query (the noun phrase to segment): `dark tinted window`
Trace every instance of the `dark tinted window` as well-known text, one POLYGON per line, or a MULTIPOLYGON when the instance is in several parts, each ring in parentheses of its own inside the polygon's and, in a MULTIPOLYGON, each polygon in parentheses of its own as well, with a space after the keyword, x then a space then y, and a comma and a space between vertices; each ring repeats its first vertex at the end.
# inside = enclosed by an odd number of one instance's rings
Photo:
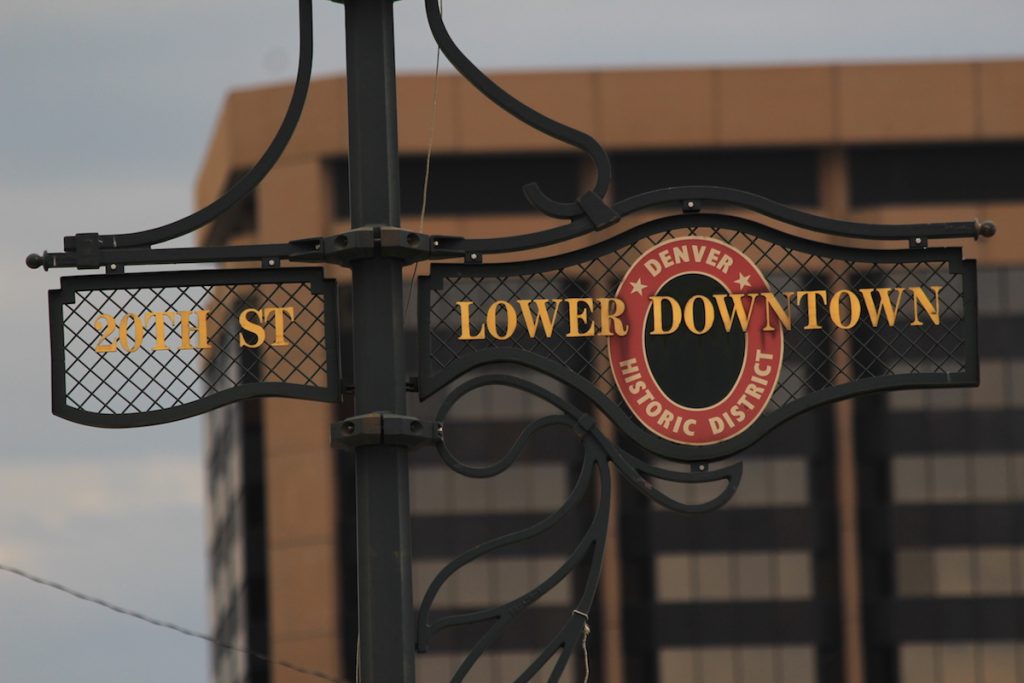
MULTIPOLYGON (((431 175, 427 211, 432 214, 472 214, 534 212, 524 197, 522 187, 531 182, 537 182, 548 195, 559 201, 573 201, 579 193, 579 183, 582 161, 578 154, 559 154, 485 155, 438 155, 431 158, 431 175)), ((421 208, 425 163, 425 156, 410 156, 400 159, 401 210, 403 214, 418 214, 421 208)), ((335 190, 335 216, 347 217, 350 211, 347 160, 342 159, 333 163, 335 190)))
POLYGON ((731 150, 725 151, 703 150, 625 152, 612 155, 613 173, 616 198, 620 199, 659 188, 686 185, 709 185, 730 187, 755 193, 783 203, 814 206, 818 203, 817 170, 818 156, 814 150, 781 149, 777 150, 731 150))
POLYGON ((1024 144, 988 144, 979 145, 902 146, 868 147, 852 150, 850 156, 851 197, 855 206, 890 203, 953 202, 1024 199, 1024 144))

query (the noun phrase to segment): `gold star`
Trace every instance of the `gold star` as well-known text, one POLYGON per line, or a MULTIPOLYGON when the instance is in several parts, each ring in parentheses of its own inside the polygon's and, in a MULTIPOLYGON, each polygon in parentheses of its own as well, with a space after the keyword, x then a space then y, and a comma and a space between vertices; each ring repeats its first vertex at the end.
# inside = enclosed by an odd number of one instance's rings
POLYGON ((750 279, 748 275, 744 274, 740 274, 734 282, 741 291, 749 287, 750 287, 750 279))
POLYGON ((646 289, 647 285, 643 284, 639 279, 629 284, 631 287, 631 294, 643 294, 643 290, 646 289))

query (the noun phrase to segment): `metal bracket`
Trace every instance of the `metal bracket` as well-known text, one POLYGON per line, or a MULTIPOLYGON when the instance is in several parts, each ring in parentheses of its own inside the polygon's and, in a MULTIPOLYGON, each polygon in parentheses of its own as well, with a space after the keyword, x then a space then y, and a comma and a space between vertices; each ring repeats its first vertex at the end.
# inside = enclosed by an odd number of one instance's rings
POLYGON ((397 258, 408 264, 436 257, 461 256, 463 252, 443 248, 441 238, 395 227, 375 225, 357 228, 335 236, 292 241, 292 245, 301 248, 303 252, 292 256, 290 260, 312 262, 327 262, 345 265, 357 260, 376 257, 397 258))
POLYGON ((595 230, 599 231, 617 223, 622 217, 605 203, 603 198, 590 190, 582 195, 577 204, 593 225, 595 230))
POLYGON ((101 266, 100 249, 107 246, 104 241, 98 233, 80 233, 64 239, 64 247, 66 251, 75 253, 77 257, 76 267, 81 270, 98 268, 101 266))
POLYGON ((432 422, 409 416, 378 412, 351 417, 331 425, 331 448, 342 450, 353 450, 361 446, 379 445, 404 446, 410 448, 416 448, 443 440, 443 425, 439 422, 432 422))
POLYGON ((919 236, 918 237, 914 237, 909 240, 909 247, 912 249, 926 249, 928 246, 928 238, 919 236))

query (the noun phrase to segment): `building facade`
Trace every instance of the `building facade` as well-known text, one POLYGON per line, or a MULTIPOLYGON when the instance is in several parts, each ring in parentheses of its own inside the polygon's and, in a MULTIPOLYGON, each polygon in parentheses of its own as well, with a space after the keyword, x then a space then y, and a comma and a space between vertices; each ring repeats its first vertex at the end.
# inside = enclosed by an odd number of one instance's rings
MULTIPOLYGON (((1024 679, 1024 345, 1024 233, 1016 228, 1024 222, 1024 62, 507 74, 496 80, 536 109, 594 135, 612 155, 615 198, 670 185, 728 185, 833 217, 885 223, 988 219, 1000 226, 997 238, 964 247, 979 263, 982 387, 880 394, 817 409, 788 423, 742 455, 745 472, 737 497, 717 513, 685 517, 659 509, 627 486, 616 485, 612 526, 589 644, 590 680, 716 683, 894 682, 1005 683, 1024 679)), ((223 638, 350 681, 355 678, 355 578, 351 459, 329 448, 329 424, 350 408, 267 398, 213 414, 210 423, 210 569, 214 630, 223 638)), ((553 225, 528 207, 520 187, 535 180, 553 197, 574 197, 587 182, 590 168, 577 154, 506 116, 455 75, 439 78, 435 130, 432 134, 433 77, 403 75, 398 82, 403 228, 420 229, 426 150, 433 150, 423 231, 432 234, 487 236, 528 232, 553 225)), ((528 448, 523 461, 495 479, 475 480, 454 474, 427 448, 412 455, 413 571, 417 599, 446 560, 476 543, 537 521, 564 503, 580 459, 578 442, 554 434, 528 448)), ((315 81, 302 122, 282 160, 247 203, 206 230, 206 244, 278 242, 348 230, 344 78, 315 81)), ((556 568, 588 519, 572 516, 548 536, 465 569, 439 596, 436 609, 462 610, 498 604, 527 590, 556 568)), ((289 88, 237 91, 227 100, 198 183, 198 201, 210 201, 260 156, 286 106, 289 88)), ((499 454, 545 407, 519 394, 493 388, 478 393, 445 424, 453 450, 484 460, 499 454)), ((572 608, 579 581, 571 576, 535 606, 479 663, 468 680, 512 681, 572 608)), ((303 681, 302 674, 237 655, 216 653, 217 683, 303 681)), ((416 659, 421 682, 448 681, 474 638, 456 632, 416 659)), ((586 665, 576 656, 566 680, 579 680, 586 665)), ((609 229, 621 231, 654 213, 609 229)), ((608 235, 581 237, 580 246, 608 235)), ((430 416, 433 405, 412 407, 430 416)), ((332 272, 345 288, 346 272, 332 272)), ((406 277, 428 272, 423 263, 406 277)))

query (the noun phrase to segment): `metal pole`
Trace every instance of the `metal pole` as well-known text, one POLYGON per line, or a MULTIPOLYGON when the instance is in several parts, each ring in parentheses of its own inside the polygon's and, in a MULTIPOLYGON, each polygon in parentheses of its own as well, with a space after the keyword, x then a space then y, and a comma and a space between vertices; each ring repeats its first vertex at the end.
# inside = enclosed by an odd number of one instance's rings
MULTIPOLYGON (((407 447, 373 445, 356 448, 356 483, 359 644, 360 670, 365 683, 413 683, 414 629, 412 592, 407 447)), ((399 186, 392 0, 345 0, 346 25, 351 227, 399 226, 399 186)), ((401 260, 380 255, 352 262, 355 409, 358 414, 385 412, 405 414, 406 390, 401 260)))

